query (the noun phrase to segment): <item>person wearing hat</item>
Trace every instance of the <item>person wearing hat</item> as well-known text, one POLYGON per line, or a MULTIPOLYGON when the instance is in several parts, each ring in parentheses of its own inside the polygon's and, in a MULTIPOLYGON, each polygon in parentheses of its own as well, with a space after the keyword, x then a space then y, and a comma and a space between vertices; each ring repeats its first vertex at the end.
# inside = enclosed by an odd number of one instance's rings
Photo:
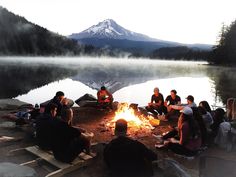
POLYGON ((197 154, 197 152, 201 146, 202 141, 201 140, 201 136, 199 127, 197 123, 194 119, 193 116, 193 112, 191 108, 187 106, 179 112, 181 112, 178 123, 178 127, 169 132, 160 138, 163 140, 169 140, 163 145, 166 147, 171 150, 175 153, 181 155, 189 156, 193 156, 197 154), (177 136, 178 134, 178 138, 172 138, 177 136))
POLYGON ((196 103, 194 101, 194 97, 192 95, 188 95, 186 98, 187 100, 187 104, 176 105, 172 105, 168 106, 172 109, 177 110, 183 110, 186 106, 191 108, 196 107, 197 107, 196 103))
POLYGON ((157 155, 143 144, 139 142, 127 137, 127 127, 128 129, 127 121, 123 119, 118 119, 115 125, 115 132, 116 138, 112 140, 109 144, 107 144, 104 150, 104 159, 111 173, 111 177, 149 177, 153 176, 152 161, 157 160, 157 155))
POLYGON ((186 99, 187 99, 187 105, 185 106, 188 106, 192 108, 193 107, 197 107, 196 103, 194 101, 194 97, 192 95, 188 95, 186 99))

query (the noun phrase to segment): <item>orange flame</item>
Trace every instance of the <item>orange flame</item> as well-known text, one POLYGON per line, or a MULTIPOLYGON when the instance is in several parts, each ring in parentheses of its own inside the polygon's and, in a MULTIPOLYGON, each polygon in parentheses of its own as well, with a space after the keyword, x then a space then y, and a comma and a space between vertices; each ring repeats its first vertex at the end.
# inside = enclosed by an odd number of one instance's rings
POLYGON ((106 125, 113 128, 115 123, 118 119, 125 119, 128 123, 128 127, 138 130, 136 129, 145 129, 150 130, 154 129, 154 128, 151 123, 154 119, 154 117, 150 116, 138 115, 136 114, 134 109, 130 107, 128 103, 120 103, 113 119, 106 125))

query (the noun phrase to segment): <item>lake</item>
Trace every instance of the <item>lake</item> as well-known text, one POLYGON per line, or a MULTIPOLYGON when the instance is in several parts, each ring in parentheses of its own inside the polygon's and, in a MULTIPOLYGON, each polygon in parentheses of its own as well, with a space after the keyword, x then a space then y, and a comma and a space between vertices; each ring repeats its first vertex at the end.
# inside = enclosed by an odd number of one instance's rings
POLYGON ((178 94, 185 104, 187 95, 193 95, 197 104, 203 100, 207 100, 212 105, 221 106, 225 105, 227 98, 232 97, 236 97, 236 86, 235 84, 236 78, 235 74, 236 68, 214 66, 210 66, 205 62, 170 61, 166 60, 132 59, 98 58, 80 57, 0 57, 0 98, 15 98, 32 104, 41 103, 52 98, 59 89, 64 92, 67 97, 75 100, 87 93, 96 96, 97 90, 104 84, 113 94, 115 101, 133 103, 137 103, 141 106, 145 106, 150 100, 154 87, 159 87, 160 91, 165 97, 169 95, 171 89, 176 89, 178 94))

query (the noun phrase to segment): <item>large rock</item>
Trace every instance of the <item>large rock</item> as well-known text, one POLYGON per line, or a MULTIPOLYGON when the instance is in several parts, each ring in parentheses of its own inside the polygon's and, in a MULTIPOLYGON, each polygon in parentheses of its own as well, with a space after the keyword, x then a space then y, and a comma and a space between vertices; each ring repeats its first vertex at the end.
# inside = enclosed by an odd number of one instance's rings
POLYGON ((21 101, 17 99, 0 99, 0 110, 14 110, 22 108, 31 108, 33 107, 32 104, 31 104, 24 102, 21 101))
POLYGON ((5 162, 4 163, 0 163, 0 176, 3 177, 38 177, 38 175, 35 170, 27 166, 22 166, 17 164, 5 162))
POLYGON ((82 107, 96 107, 97 105, 97 100, 93 95, 89 94, 86 94, 84 95, 75 101, 75 103, 82 107))

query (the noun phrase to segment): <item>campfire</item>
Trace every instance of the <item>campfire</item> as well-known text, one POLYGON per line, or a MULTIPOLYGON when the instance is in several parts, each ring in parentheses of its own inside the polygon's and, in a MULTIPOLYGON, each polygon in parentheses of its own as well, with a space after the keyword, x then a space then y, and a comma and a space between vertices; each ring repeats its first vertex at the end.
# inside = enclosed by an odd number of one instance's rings
POLYGON ((147 116, 144 115, 138 110, 137 105, 133 104, 129 105, 128 103, 119 103, 118 106, 116 113, 115 111, 115 116, 105 125, 108 127, 114 129, 115 125, 115 122, 119 119, 125 119, 128 123, 128 129, 129 134, 134 134, 138 132, 147 133, 151 133, 151 132, 154 128, 154 126, 159 124, 159 121, 152 116, 149 115, 147 116))

